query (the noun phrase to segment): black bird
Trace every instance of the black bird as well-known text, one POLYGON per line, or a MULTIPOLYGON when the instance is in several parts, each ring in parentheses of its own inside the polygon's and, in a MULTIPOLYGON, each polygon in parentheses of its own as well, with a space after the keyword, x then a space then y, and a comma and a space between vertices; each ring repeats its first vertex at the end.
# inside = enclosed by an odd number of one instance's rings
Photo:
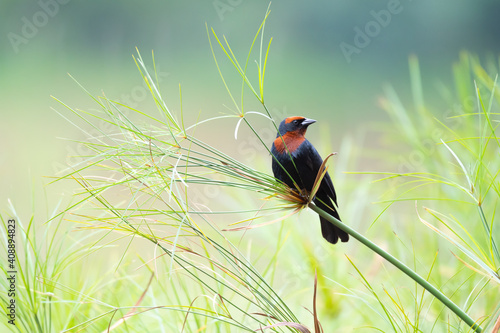
MULTIPOLYGON (((297 116, 299 117, 289 117, 281 122, 277 136, 273 143, 271 150, 273 157, 272 164, 272 168, 275 178, 283 182, 291 188, 295 189, 294 180, 299 189, 304 189, 311 192, 318 173, 323 162, 322 158, 312 144, 304 137, 308 126, 316 122, 315 120, 297 116)), ((336 209, 336 194, 330 177, 327 172, 324 177, 313 201, 318 207, 336 218, 340 220, 339 216, 336 209)), ((347 242, 350 236, 344 231, 338 228, 322 217, 320 217, 322 235, 329 243, 336 244, 340 238, 342 242, 347 242)))

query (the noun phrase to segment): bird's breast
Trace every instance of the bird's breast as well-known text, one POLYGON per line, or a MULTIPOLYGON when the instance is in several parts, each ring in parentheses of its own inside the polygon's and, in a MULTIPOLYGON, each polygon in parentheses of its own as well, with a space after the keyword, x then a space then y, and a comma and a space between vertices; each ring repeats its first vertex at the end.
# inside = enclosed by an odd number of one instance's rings
POLYGON ((284 136, 278 136, 274 141, 274 146, 277 152, 281 154, 287 154, 287 148, 289 153, 294 153, 305 140, 304 136, 299 134, 287 132, 284 136))

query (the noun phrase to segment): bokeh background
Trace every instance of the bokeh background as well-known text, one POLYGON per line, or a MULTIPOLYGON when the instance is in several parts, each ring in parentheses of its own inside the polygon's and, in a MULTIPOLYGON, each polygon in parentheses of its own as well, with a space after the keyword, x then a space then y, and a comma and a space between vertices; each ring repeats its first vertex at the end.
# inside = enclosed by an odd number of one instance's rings
MULTIPOLYGON (((264 16, 269 3, 265 1, 232 0, 204 1, 126 1, 114 2, 65 0, 15 1, 0 2, 2 17, 0 24, 0 101, 1 105, 0 158, 0 206, 6 210, 10 199, 20 216, 29 217, 36 209, 45 209, 62 198, 69 196, 74 189, 60 184, 45 186, 65 165, 74 163, 80 154, 79 145, 68 140, 82 140, 86 137, 64 118, 70 114, 53 96, 72 107, 85 110, 95 108, 93 102, 68 74, 94 95, 102 94, 142 110, 154 109, 132 57, 138 48, 144 58, 150 60, 153 49, 161 85, 174 110, 179 110, 178 86, 182 84, 183 104, 186 119, 206 118, 229 113, 230 100, 217 71, 208 42, 206 26, 227 37, 236 56, 244 60, 256 31, 264 16)), ((467 50, 484 59, 495 58, 500 50, 499 35, 500 2, 494 0, 468 1, 464 0, 378 1, 274 1, 265 29, 267 38, 273 37, 266 72, 266 103, 277 118, 287 115, 302 115, 319 120, 316 129, 307 134, 323 154, 339 150, 344 138, 353 137, 359 152, 371 148, 384 149, 381 142, 371 136, 373 127, 389 121, 389 117, 379 106, 379 99, 387 82, 396 87, 402 99, 411 100, 407 58, 413 54, 419 58, 426 101, 435 106, 432 112, 444 113, 449 107, 443 100, 438 87, 447 86, 453 89, 452 64, 458 60, 460 51, 467 50), (342 50, 347 44, 358 49, 348 56, 342 50), (368 28, 372 36, 359 37, 358 31, 368 28), (373 25, 379 17, 384 23, 373 25), (318 142, 326 136, 327 142, 318 142)), ((238 140, 233 139, 235 119, 221 122, 220 127, 206 127, 199 130, 242 160, 271 172, 264 149, 245 149, 245 136, 250 132, 243 129, 238 140)), ((373 170, 379 167, 357 156, 356 170, 349 169, 349 151, 343 151, 347 156, 335 172, 373 170)), ((258 106, 254 101, 248 100, 247 111, 258 106)), ((231 65, 226 62, 221 69, 231 74, 231 65)), ((228 81, 239 89, 240 82, 234 77, 228 81)))
MULTIPOLYGON (((222 106, 228 103, 228 97, 216 70, 207 39, 205 24, 227 37, 238 57, 245 58, 252 39, 269 3, 264 1, 151 1, 146 4, 138 1, 106 2, 90 1, 61 1, 43 8, 38 1, 2 1, 0 69, 0 84, 2 121, 0 165, 1 169, 2 205, 9 197, 19 205, 29 207, 28 199, 40 177, 53 175, 59 163, 65 163, 68 155, 74 155, 74 146, 58 138, 72 138, 81 135, 51 108, 63 111, 52 95, 74 107, 84 109, 93 103, 68 75, 70 74, 93 94, 104 92, 111 98, 129 100, 136 106, 144 105, 148 100, 132 57, 137 47, 146 59, 154 49, 157 66, 164 75, 163 86, 177 100, 178 84, 182 84, 186 105, 190 111, 208 116, 230 112, 222 106)), ((359 53, 353 53, 349 63, 341 50, 340 43, 355 45, 356 26, 363 29, 374 18, 370 11, 386 10, 392 1, 320 1, 309 3, 294 1, 272 3, 270 18, 266 26, 266 35, 273 38, 268 64, 266 87, 268 105, 291 115, 307 115, 327 125, 336 138, 356 131, 366 121, 387 119, 385 115, 376 105, 384 82, 403 87, 408 83, 408 55, 417 54, 423 74, 427 80, 451 84, 451 66, 463 48, 484 57, 495 55, 500 50, 498 20, 500 5, 497 1, 401 1, 396 1, 398 10, 359 53)), ((434 85, 426 85, 429 98, 439 98, 434 85)), ((399 93, 410 95, 409 89, 402 88, 399 93)))

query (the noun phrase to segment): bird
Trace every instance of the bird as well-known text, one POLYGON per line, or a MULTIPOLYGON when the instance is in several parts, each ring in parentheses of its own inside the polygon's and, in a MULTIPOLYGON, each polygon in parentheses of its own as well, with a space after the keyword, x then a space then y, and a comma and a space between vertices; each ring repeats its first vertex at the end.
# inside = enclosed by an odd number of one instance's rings
MULTIPOLYGON (((280 123, 277 135, 271 147, 272 161, 272 169, 274 177, 293 189, 306 190, 309 194, 313 187, 315 180, 323 162, 323 160, 315 148, 305 137, 308 126, 309 126, 317 121, 300 116, 293 116, 285 119, 280 123)), ((318 207, 339 220, 341 219, 337 211, 337 200, 335 190, 330 176, 327 171, 317 191, 315 196, 312 201, 318 207)), ((349 241, 349 234, 334 225, 326 219, 320 216, 321 231, 323 238, 332 244, 336 244, 339 239, 343 242, 349 241)))

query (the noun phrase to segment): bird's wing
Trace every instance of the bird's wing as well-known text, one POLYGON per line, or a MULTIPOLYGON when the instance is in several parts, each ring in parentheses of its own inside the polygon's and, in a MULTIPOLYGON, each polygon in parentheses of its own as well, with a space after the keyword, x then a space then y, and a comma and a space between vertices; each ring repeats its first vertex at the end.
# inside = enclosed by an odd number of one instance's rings
MULTIPOLYGON (((307 139, 303 145, 305 145, 304 150, 305 160, 308 167, 312 170, 314 174, 312 176, 314 181, 321 166, 323 162, 323 160, 317 151, 311 143, 307 139)), ((337 204, 336 195, 334 187, 332 181, 328 172, 324 176, 320 189, 325 191, 328 196, 334 201, 335 205, 337 204)))
POLYGON ((326 184, 328 194, 335 204, 336 206, 337 204, 336 193, 331 179, 328 172, 327 172, 323 180, 323 184, 326 184))

